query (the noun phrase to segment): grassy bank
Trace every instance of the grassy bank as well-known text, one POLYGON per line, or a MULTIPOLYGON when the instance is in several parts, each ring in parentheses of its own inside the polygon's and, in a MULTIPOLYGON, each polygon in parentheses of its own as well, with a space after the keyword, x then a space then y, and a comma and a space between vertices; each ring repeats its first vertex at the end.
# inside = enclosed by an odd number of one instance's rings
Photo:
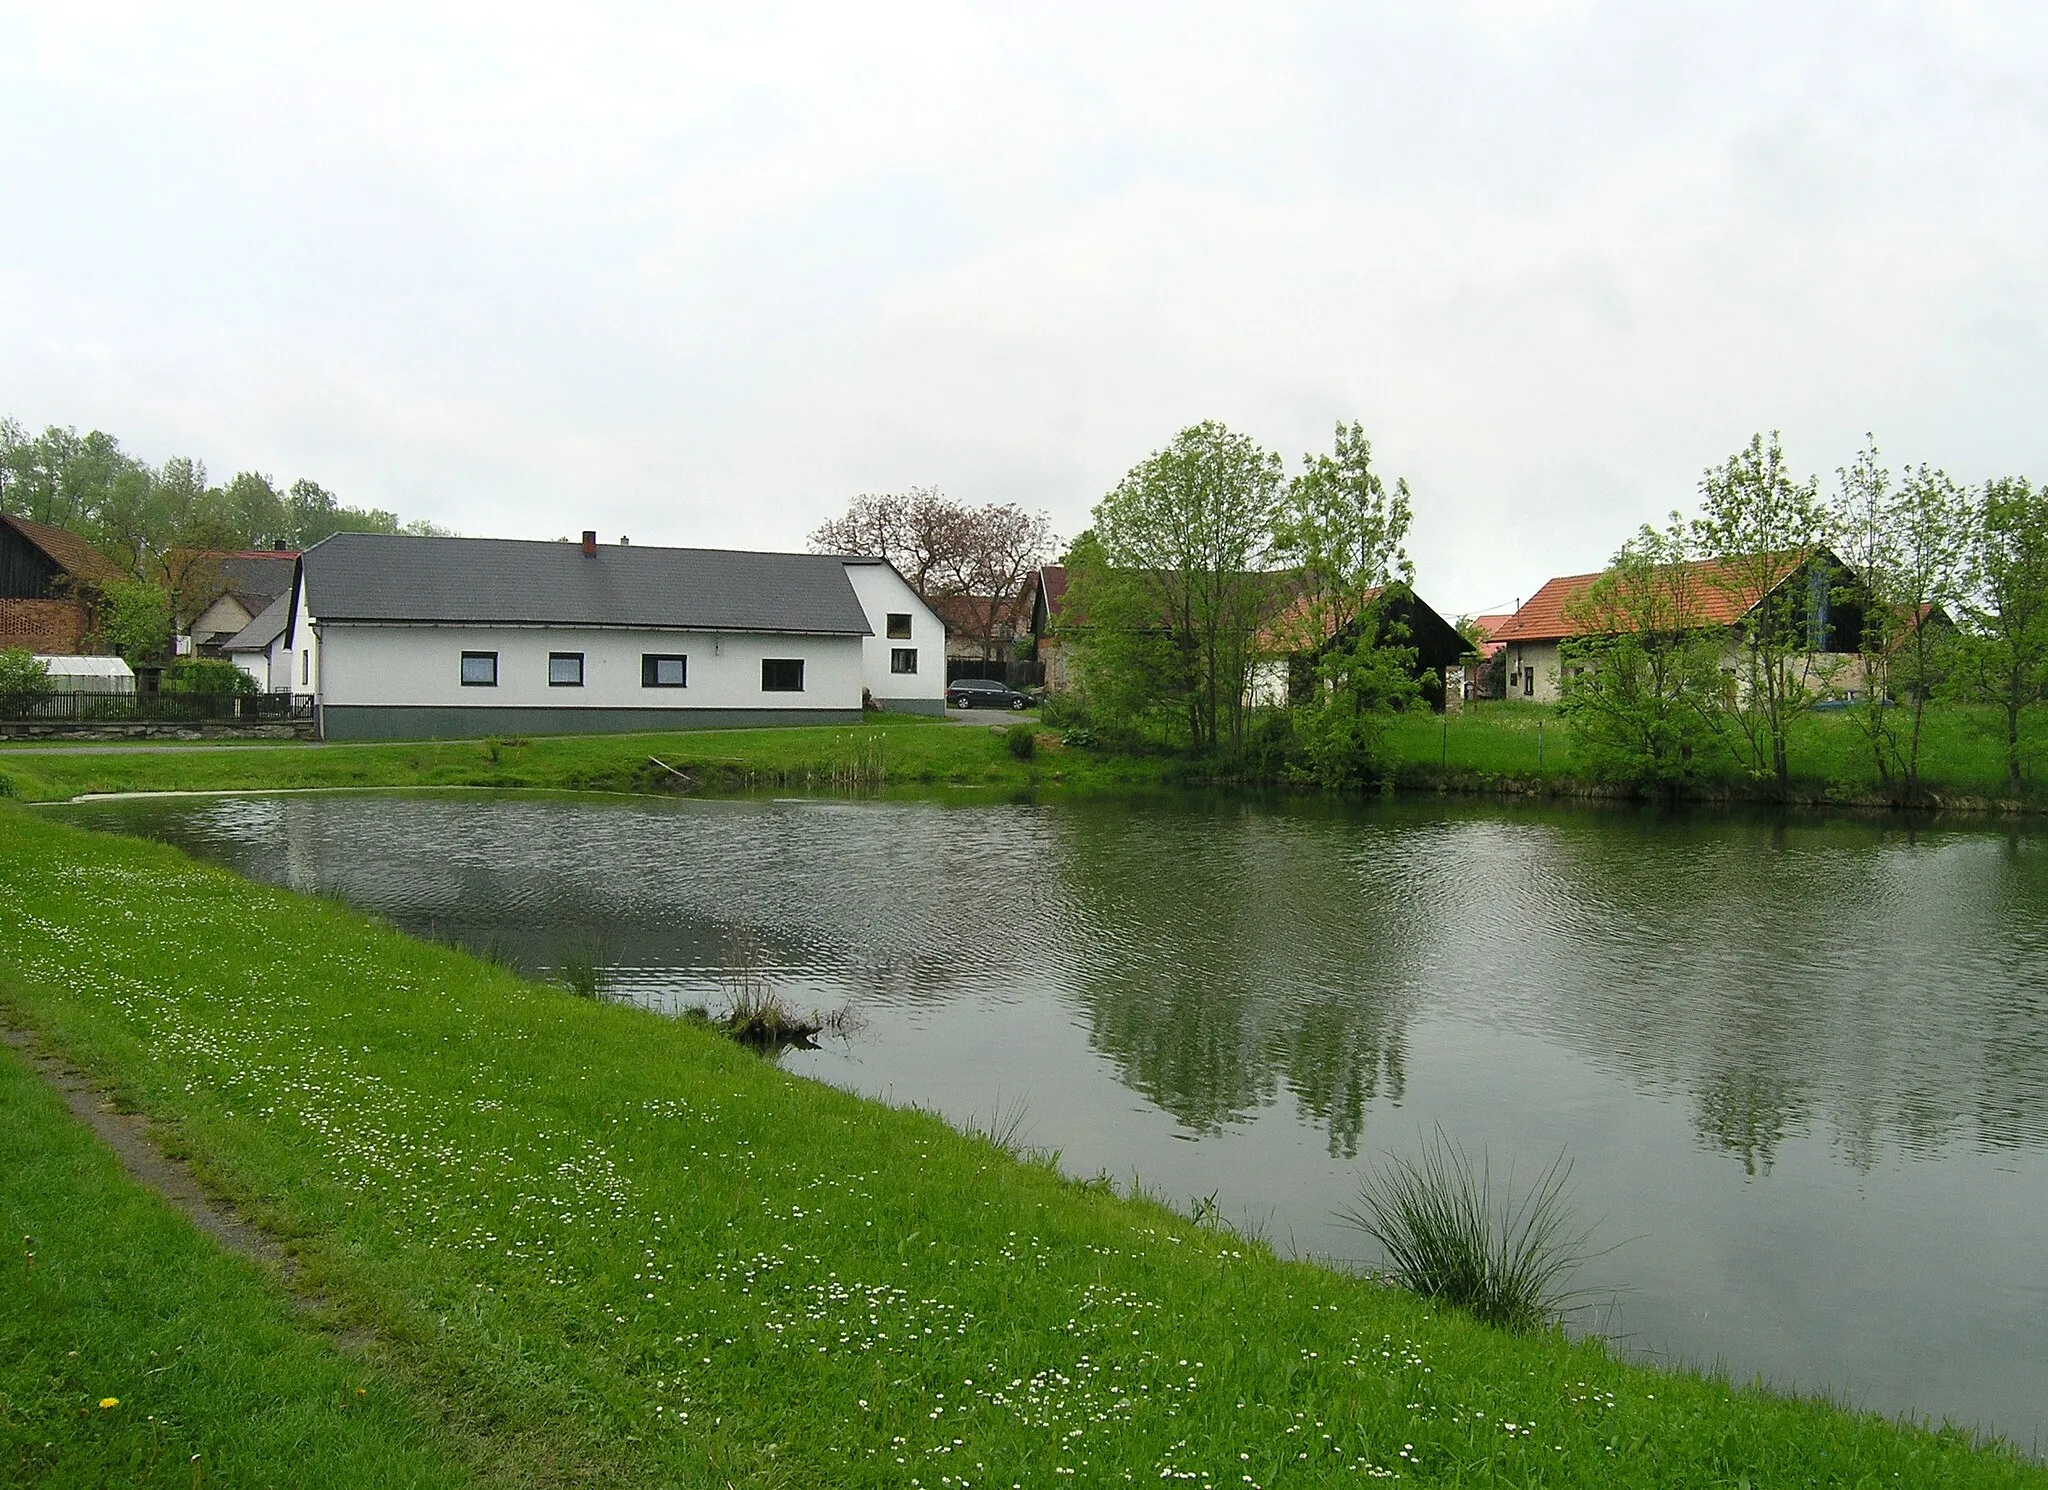
MULTIPOLYGON (((1591 777, 1577 750, 1569 724, 1553 708, 1508 702, 1479 704, 1449 716, 1402 715, 1392 724, 1390 743, 1402 785, 1423 789, 1605 791, 1612 787, 1591 777)), ((1990 710, 1944 705, 1927 712, 1921 772, 1928 789, 1951 806, 1993 806, 2008 797, 2000 721, 1990 710)), ((1790 745, 1793 794, 1799 802, 1865 804, 1883 801, 1884 785, 1866 737, 1845 711, 1797 715, 1790 745)), ((1703 758, 1693 795, 1708 799, 1756 797, 1760 789, 1725 742, 1703 758)), ((2048 806, 2048 793, 2035 788, 2020 806, 2035 810, 2048 806)), ((2040 754, 2048 741, 2037 738, 2027 742, 2040 754)), ((2045 728, 2039 720, 2031 722, 2036 737, 2045 728)))
MULTIPOLYGON (((890 786, 952 786, 978 789, 1100 791, 1243 784, 1239 768, 1162 753, 1133 755, 1062 745, 1057 731, 1040 729, 1034 758, 1020 760, 1005 745, 1006 716, 968 726, 905 716, 881 716, 861 726, 242 749, 118 750, 97 754, 49 755, 0 750, 0 794, 31 801, 64 800, 84 793, 177 790, 257 790, 440 785, 670 793, 784 789, 867 790, 890 786)), ((1446 717, 1421 713, 1396 716, 1389 724, 1388 745, 1398 786, 1416 791, 1626 795, 1588 773, 1567 723, 1552 708, 1508 702, 1476 705, 1446 717)), ((1947 706, 1929 712, 1922 775, 1941 806, 1964 810, 2048 810, 2048 792, 2036 787, 2018 804, 2006 800, 2004 764, 1994 719, 1984 711, 1947 706)), ((1852 720, 1840 712, 1800 716, 1792 748, 1794 801, 1810 804, 1882 805, 1886 796, 1867 743, 1852 720)), ((1765 793, 1724 746, 1705 760, 1692 795, 1703 800, 1761 800, 1765 793)))
MULTIPOLYGON (((251 885, 158 845, 83 834, 0 804, 0 1000, 165 1127, 224 1191, 288 1243, 335 1306, 378 1333, 396 1386, 434 1407, 477 1474, 536 1483, 989 1486, 1150 1483, 1278 1487, 1396 1476, 1420 1483, 1546 1485, 2043 1484, 2041 1471, 1946 1435, 1614 1361, 1599 1346, 1500 1334, 1361 1280, 1278 1260, 1260 1245, 1059 1174, 940 1124, 791 1077, 705 1030, 535 986, 449 949, 407 940, 337 906, 251 885), (519 1443, 520 1454, 484 1453, 476 1440, 519 1443)), ((89 1228, 108 1205, 107 1190, 57 1175, 53 1183, 89 1228)), ((90 1416, 49 1450, 60 1466, 86 1464, 90 1416)), ((126 1398, 140 1386, 108 1375, 83 1388, 126 1398)), ((195 1328, 226 1319, 193 1300, 195 1328)))
POLYGON ((433 785, 655 792, 772 789, 868 789, 892 784, 1027 788, 1035 783, 1110 788, 1157 781, 1161 762, 1061 749, 1055 734, 1042 735, 1043 755, 1026 763, 1006 748, 1007 716, 976 716, 976 726, 908 716, 880 716, 867 725, 469 741, 440 741, 237 749, 115 750, 94 754, 28 754, 0 751, 0 790, 27 801, 63 800, 84 793, 169 790, 284 789, 433 785))
POLYGON ((314 1333, 256 1267, 224 1253, 164 1203, 138 1187, 17 1055, 0 1045, 0 1226, 9 1248, 7 1286, 0 1290, 0 1483, 43 1486, 300 1484, 454 1486, 466 1479, 417 1400, 364 1361, 348 1359, 314 1333))

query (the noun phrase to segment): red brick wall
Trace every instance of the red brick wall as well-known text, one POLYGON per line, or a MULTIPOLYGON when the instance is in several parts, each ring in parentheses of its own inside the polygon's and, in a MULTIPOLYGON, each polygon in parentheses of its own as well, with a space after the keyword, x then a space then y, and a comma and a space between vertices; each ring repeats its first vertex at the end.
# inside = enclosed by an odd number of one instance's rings
POLYGON ((58 600, 0 599, 0 649, 22 649, 45 654, 74 654, 80 651, 90 627, 90 620, 85 607, 73 601, 58 600))

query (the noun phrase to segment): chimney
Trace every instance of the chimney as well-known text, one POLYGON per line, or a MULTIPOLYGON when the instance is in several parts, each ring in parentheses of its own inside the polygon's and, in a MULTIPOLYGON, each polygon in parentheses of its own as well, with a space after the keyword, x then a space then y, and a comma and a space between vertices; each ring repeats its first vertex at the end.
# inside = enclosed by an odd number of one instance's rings
POLYGON ((284 538, 280 537, 274 540, 273 551, 282 553, 287 551, 287 544, 284 538))
POLYGON ((584 530, 582 536, 582 550, 585 556, 595 556, 597 549, 597 534, 595 530, 584 530))

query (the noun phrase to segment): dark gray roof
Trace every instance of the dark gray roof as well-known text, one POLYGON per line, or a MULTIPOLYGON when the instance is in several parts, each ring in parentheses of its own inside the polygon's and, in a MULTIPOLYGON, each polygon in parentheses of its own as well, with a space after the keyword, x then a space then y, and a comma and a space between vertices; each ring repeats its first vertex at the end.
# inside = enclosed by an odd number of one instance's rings
POLYGON ((359 620, 576 625, 867 635, 871 629, 839 556, 605 545, 587 556, 578 542, 337 534, 308 549, 300 559, 308 611, 323 621, 359 620))
POLYGON ((275 597, 243 628, 222 644, 225 651, 257 651, 266 649, 284 632, 291 615, 291 593, 288 582, 285 592, 275 597))
POLYGON ((295 552, 240 553, 223 556, 218 562, 224 584, 228 591, 250 601, 257 601, 259 609, 271 599, 290 590, 298 557, 295 552))

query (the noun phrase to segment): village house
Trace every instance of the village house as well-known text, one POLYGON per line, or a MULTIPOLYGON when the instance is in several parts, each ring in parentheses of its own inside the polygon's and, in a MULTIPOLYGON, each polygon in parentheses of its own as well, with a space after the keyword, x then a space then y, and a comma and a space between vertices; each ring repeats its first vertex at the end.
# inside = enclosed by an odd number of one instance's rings
POLYGON ((1255 708, 1298 704, 1312 697, 1319 663, 1339 638, 1347 640, 1365 623, 1379 628, 1373 643, 1414 649, 1414 673, 1431 708, 1442 708, 1449 698, 1449 674, 1472 652, 1469 642, 1406 584, 1368 589, 1359 597, 1367 615, 1337 629, 1333 615, 1317 621, 1308 597, 1298 598, 1262 631, 1259 641, 1260 656, 1253 669, 1250 700, 1255 708))
POLYGON ((180 555, 188 587, 198 592, 193 598, 200 607, 184 629, 197 656, 227 656, 226 644, 292 587, 299 552, 279 546, 270 550, 207 552, 180 555))
POLYGON ((331 739, 443 737, 858 721, 866 699, 887 710, 944 713, 944 629, 938 616, 885 559, 601 544, 587 531, 581 543, 338 533, 301 554, 282 632, 258 649, 260 617, 229 643, 239 659, 264 651, 267 688, 313 695, 323 737, 331 739))
POLYGON ((95 649, 100 585, 124 577, 120 569, 83 538, 63 528, 0 515, 0 649, 22 649, 34 653, 68 655, 95 649))
POLYGON ((1512 616, 1505 613, 1489 613, 1472 618, 1471 631, 1476 635, 1466 659, 1446 675, 1446 700, 1465 701, 1496 699, 1503 696, 1505 685, 1496 661, 1504 645, 1498 638, 1498 634, 1512 616))
MULTIPOLYGON (((1728 580, 1728 568, 1713 561, 1693 561, 1684 566, 1697 610, 1697 627, 1725 633, 1726 658, 1722 670, 1734 678, 1747 628, 1761 623, 1765 600, 1794 595, 1808 641, 1803 672, 1810 689, 1830 684, 1853 691, 1861 674, 1857 646, 1864 619, 1859 589, 1849 568, 1824 549, 1801 556, 1788 555, 1779 567, 1780 575, 1762 594, 1728 580)), ((1553 704, 1563 698, 1565 670, 1559 647, 1572 638, 1597 634, 1598 627, 1582 613, 1600 572, 1551 578, 1490 636, 1505 655, 1506 697, 1553 704)))

